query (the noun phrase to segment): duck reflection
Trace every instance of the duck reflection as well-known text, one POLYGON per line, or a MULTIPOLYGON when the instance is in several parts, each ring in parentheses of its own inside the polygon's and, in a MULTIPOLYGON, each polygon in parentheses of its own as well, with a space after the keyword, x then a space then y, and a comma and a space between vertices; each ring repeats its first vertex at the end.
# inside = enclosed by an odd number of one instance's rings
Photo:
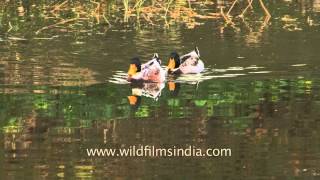
POLYGON ((137 110, 141 104, 142 96, 143 96, 154 99, 156 102, 161 95, 161 92, 165 85, 164 83, 140 82, 136 82, 131 84, 131 95, 127 97, 130 105, 133 109, 137 110))
POLYGON ((171 81, 170 81, 167 83, 170 96, 175 97, 179 95, 180 89, 180 83, 175 82, 171 81))

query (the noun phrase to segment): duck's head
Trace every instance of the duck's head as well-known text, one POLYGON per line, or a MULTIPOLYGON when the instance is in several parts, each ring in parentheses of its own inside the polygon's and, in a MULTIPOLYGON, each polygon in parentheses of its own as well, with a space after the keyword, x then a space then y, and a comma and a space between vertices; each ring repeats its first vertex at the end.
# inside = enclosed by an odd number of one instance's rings
POLYGON ((137 73, 141 71, 141 63, 139 58, 137 57, 133 58, 132 57, 128 72, 128 77, 130 78, 137 73))
POLYGON ((180 65, 180 57, 178 53, 177 52, 173 52, 170 54, 169 61, 167 66, 167 70, 169 71, 173 71, 171 70, 178 68, 180 65))

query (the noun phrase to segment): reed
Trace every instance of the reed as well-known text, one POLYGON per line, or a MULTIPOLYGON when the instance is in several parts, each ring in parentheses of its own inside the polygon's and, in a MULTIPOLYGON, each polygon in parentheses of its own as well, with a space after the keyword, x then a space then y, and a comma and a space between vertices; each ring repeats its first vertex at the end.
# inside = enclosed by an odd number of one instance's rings
POLYGON ((123 0, 124 12, 124 22, 128 22, 129 14, 129 0, 123 0))
POLYGON ((169 27, 169 25, 167 21, 167 17, 170 6, 172 4, 173 0, 169 0, 169 2, 168 2, 166 7, 164 16, 165 20, 165 23, 166 27, 169 27))
POLYGON ((144 4, 146 0, 137 0, 133 8, 134 10, 135 8, 136 12, 137 21, 140 22, 140 13, 142 9, 143 5, 144 4))
MULTIPOLYGON (((32 1, 25 1, 29 3, 24 3, 20 0, 0 1, 0 27, 5 26, 5 30, 11 33, 22 28, 27 21, 21 21, 21 19, 27 19, 29 15, 38 22, 39 26, 33 26, 30 28, 38 28, 33 31, 39 33, 53 29, 58 29, 62 27, 71 31, 76 31, 82 27, 84 28, 102 26, 106 25, 110 28, 113 24, 124 23, 131 25, 140 24, 140 21, 144 21, 144 25, 167 27, 172 24, 180 24, 185 25, 189 28, 193 28, 201 22, 207 20, 224 19, 227 24, 234 25, 232 17, 232 9, 239 3, 249 3, 239 16, 244 16, 249 8, 253 8, 252 4, 253 0, 240 1, 238 0, 233 1, 226 14, 218 9, 214 9, 212 5, 216 2, 212 0, 199 0, 195 1, 187 0, 103 0, 81 0, 77 1, 73 0, 51 1, 41 1, 36 3, 32 1), (206 10, 202 12, 202 9, 210 9, 210 11, 206 10)), ((269 20, 271 16, 263 0, 259 0, 259 3, 269 20)))

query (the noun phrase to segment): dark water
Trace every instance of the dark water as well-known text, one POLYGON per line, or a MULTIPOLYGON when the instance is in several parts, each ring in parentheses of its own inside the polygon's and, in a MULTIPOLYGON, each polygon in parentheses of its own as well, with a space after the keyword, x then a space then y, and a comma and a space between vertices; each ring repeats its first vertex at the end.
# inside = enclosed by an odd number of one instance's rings
POLYGON ((19 40, 17 35, 0 34, 0 167, 1 179, 54 179, 59 178, 76 179, 98 179, 103 177, 113 179, 318 179, 320 175, 320 94, 319 49, 320 45, 319 20, 319 2, 300 2, 295 6, 281 2, 283 10, 279 13, 275 5, 270 26, 262 27, 263 18, 253 21, 247 21, 248 25, 237 21, 238 30, 231 27, 224 27, 222 22, 210 21, 193 29, 187 29, 179 26, 164 30, 156 29, 114 28, 103 34, 74 33, 46 34, 19 40), (183 53, 192 49, 197 44, 207 70, 200 76, 191 76, 171 77, 170 82, 175 88, 169 88, 168 82, 161 84, 146 84, 138 86, 125 83, 122 78, 128 67, 128 60, 136 55, 147 61, 155 51, 167 63, 168 54, 173 50, 183 53), (232 157, 168 157, 164 158, 140 157, 88 157, 85 152, 85 148, 130 146, 128 145, 154 145, 159 147, 192 145, 203 149, 213 147, 227 147, 232 149, 232 157), (142 93, 137 106, 129 106, 128 97, 133 94, 142 93), (310 18, 314 19, 310 25, 310 18))

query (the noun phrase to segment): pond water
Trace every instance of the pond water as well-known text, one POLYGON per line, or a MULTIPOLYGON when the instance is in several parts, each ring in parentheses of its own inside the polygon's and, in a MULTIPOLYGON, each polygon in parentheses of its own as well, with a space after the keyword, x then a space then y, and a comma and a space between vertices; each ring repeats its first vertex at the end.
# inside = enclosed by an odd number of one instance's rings
POLYGON ((111 28, 105 33, 59 33, 49 32, 38 36, 26 37, 16 34, 0 34, 0 175, 6 179, 48 179, 62 178, 97 179, 101 177, 113 179, 300 179, 315 179, 320 177, 320 111, 320 77, 319 50, 320 44, 319 17, 316 0, 313 5, 302 1, 297 5, 288 5, 283 2, 279 3, 283 8, 281 12, 277 12, 277 3, 273 4, 273 16, 269 25, 263 27, 263 16, 257 20, 243 22, 236 20, 237 28, 223 26, 223 22, 209 21, 190 30, 182 26, 174 26, 169 29, 153 28, 140 29, 124 27, 111 28), (128 68, 130 58, 139 55, 143 61, 149 60, 157 52, 165 66, 171 51, 175 50, 181 54, 189 52, 196 46, 200 48, 201 57, 206 65, 205 72, 199 75, 172 77, 164 84, 148 84, 138 85, 126 83, 123 78, 128 68), (131 145, 153 145, 159 147, 177 146, 182 148, 191 145, 200 148, 232 148, 232 157, 87 157, 86 148, 127 147, 131 145), (138 103, 130 105, 128 96, 136 95, 138 103))

